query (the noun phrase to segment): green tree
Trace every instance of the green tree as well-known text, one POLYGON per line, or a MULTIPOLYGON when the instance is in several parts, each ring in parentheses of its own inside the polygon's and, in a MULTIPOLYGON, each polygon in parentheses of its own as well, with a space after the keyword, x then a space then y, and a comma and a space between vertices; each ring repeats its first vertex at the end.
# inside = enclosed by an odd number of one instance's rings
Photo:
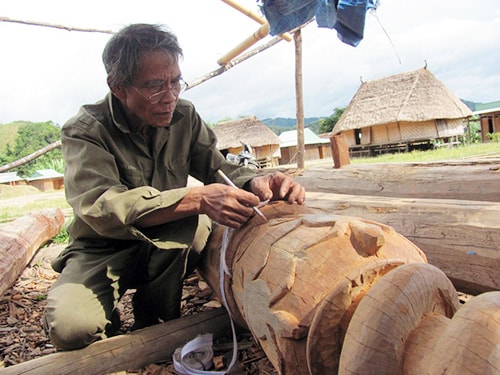
MULTIPOLYGON (((60 139, 60 128, 51 121, 46 122, 27 123, 20 127, 13 146, 7 145, 5 154, 1 159, 3 163, 9 163, 31 154, 52 143, 60 139)), ((53 168, 54 165, 61 166, 57 169, 63 169, 63 163, 57 161, 62 161, 62 154, 60 148, 49 152, 32 161, 12 170, 17 171, 20 175, 29 176, 38 169, 42 169, 53 168)), ((57 171, 62 172, 62 170, 57 171)))
POLYGON ((319 122, 319 127, 320 133, 327 133, 331 132, 345 110, 345 107, 338 107, 334 109, 334 113, 332 115, 325 119, 320 119, 319 122))

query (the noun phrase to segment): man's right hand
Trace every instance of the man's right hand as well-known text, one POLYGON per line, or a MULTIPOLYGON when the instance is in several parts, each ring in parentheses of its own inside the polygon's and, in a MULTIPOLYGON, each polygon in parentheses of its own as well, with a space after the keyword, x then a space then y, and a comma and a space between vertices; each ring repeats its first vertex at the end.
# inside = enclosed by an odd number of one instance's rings
POLYGON ((255 213, 252 207, 258 205, 260 201, 258 197, 252 193, 223 184, 216 183, 192 189, 201 189, 200 213, 208 215, 213 220, 220 224, 235 228, 239 228, 249 220, 255 213))

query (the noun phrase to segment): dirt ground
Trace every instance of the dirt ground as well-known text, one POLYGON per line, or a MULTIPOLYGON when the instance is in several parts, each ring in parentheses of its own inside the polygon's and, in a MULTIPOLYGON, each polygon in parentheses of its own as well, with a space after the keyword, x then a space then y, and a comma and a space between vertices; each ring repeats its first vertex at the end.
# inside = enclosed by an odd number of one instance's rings
MULTIPOLYGON (((47 292, 57 276, 50 266, 51 259, 61 251, 64 246, 58 245, 51 245, 39 250, 31 262, 26 268, 13 287, 7 290, 4 295, 0 297, 0 369, 53 353, 57 351, 51 343, 43 330, 41 321, 43 314, 47 292)), ((263 374, 273 375, 277 374, 261 349, 257 346, 249 333, 244 333, 238 337, 238 366, 234 374, 263 374)), ((182 303, 182 315, 186 315, 221 307, 220 303, 214 299, 212 291, 196 272, 186 279, 183 292, 182 303)), ((147 375, 162 375, 175 374, 171 358, 166 358, 164 362, 152 364, 140 369, 134 369, 113 374, 116 375, 136 374, 147 375)), ((133 317, 131 305, 132 290, 123 297, 119 307, 121 314, 122 326, 119 333, 124 334, 129 331, 133 323, 133 317)), ((224 348, 225 352, 217 353, 219 359, 230 357, 231 351, 224 348)))

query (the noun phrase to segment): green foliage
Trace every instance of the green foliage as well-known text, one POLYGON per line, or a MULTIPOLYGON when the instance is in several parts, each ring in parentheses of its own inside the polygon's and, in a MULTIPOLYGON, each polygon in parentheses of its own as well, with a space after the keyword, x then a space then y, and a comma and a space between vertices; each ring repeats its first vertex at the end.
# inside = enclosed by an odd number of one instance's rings
POLYGON ((69 234, 66 229, 67 228, 63 228, 58 234, 51 239, 51 242, 54 244, 67 244, 69 241, 69 234))
MULTIPOLYGON (((5 145, 5 152, 0 155, 0 163, 3 165, 17 160, 27 156, 60 139, 60 128, 51 121, 37 123, 27 122, 21 123, 17 130, 17 134, 12 145, 10 142, 5 145)), ((62 173, 64 169, 64 164, 60 148, 49 152, 32 161, 11 170, 16 171, 22 176, 29 176, 39 169, 54 169, 62 173)))
POLYGON ((500 133, 498 132, 494 133, 488 133, 488 138, 493 142, 499 143, 500 141, 500 133))
POLYGON ((469 122, 469 125, 470 129, 466 129, 464 133, 463 142, 466 144, 479 143, 482 141, 481 136, 481 128, 480 124, 479 119, 475 119, 475 120, 469 122))
POLYGON ((325 119, 320 119, 319 122, 319 129, 320 133, 327 133, 331 132, 345 110, 345 107, 338 107, 334 109, 334 113, 332 115, 325 119))

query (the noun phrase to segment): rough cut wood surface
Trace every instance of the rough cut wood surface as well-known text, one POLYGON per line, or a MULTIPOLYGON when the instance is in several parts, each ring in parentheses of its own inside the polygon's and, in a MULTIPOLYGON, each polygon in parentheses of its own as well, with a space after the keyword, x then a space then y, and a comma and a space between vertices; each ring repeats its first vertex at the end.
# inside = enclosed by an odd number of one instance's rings
POLYGON ((419 163, 352 164, 336 170, 330 165, 315 166, 307 169, 299 176, 294 177, 300 183, 310 192, 326 192, 330 193, 374 196, 469 200, 500 202, 500 159, 481 161, 476 160, 472 162, 460 161, 419 163))
POLYGON ((24 269, 38 249, 45 243, 60 232, 64 223, 64 215, 62 209, 56 208, 31 213, 8 223, 0 225, 0 296, 12 285, 24 269))
POLYGON ((307 192, 307 206, 327 213, 360 217, 388 225, 413 242, 425 253, 429 262, 443 271, 452 281, 457 290, 471 294, 500 289, 500 203, 475 201, 434 199, 400 198, 365 196, 307 192))
MULTIPOLYGON (((233 232, 228 246, 227 263, 232 273, 231 281, 226 279, 226 294, 231 312, 240 325, 248 326, 277 370, 284 374, 308 374, 308 363, 317 367, 329 357, 332 362, 338 357, 342 339, 339 330, 342 321, 346 322, 356 302, 377 279, 394 268, 407 263, 426 263, 425 256, 415 245, 385 225, 356 218, 335 215, 319 214, 306 207, 279 202, 261 208, 270 221, 264 224, 257 216, 241 230, 233 232)), ((210 240, 210 249, 200 272, 215 291, 218 287, 222 229, 218 226, 210 240)))
POLYGON ((229 231, 229 241, 223 241, 226 229, 216 226, 200 272, 215 291, 219 289, 221 244, 227 242, 226 262, 231 276, 226 276, 224 292, 232 315, 240 324, 248 327, 280 374, 403 374, 448 373, 447 369, 453 367, 451 374, 475 374, 496 373, 499 369, 497 355, 500 336, 500 292, 489 292, 473 298, 469 308, 461 310, 456 290, 443 272, 434 266, 426 263, 424 254, 412 243, 389 227, 378 223, 353 217, 320 213, 310 208, 278 202, 261 208, 270 221, 264 224, 257 216, 243 229, 229 231), (449 363, 456 354, 462 367, 449 363), (432 351, 432 361, 426 356, 432 351))

